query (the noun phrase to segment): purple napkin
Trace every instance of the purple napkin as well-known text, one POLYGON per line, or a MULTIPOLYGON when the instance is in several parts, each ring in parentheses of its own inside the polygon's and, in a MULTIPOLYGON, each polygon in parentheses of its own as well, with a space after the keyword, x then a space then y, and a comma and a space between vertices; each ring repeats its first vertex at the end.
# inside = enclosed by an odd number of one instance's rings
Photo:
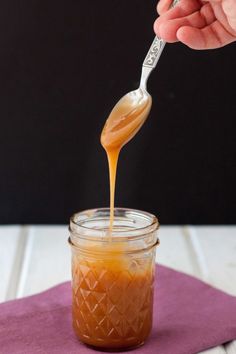
MULTIPOLYGON (((154 320, 152 333, 149 339, 143 347, 133 350, 132 353, 147 354, 193 354, 211 347, 236 339, 236 298, 219 291, 192 277, 162 266, 158 266, 155 288, 154 309, 154 320)), ((4 303, 0 305, 0 354, 7 354, 82 354, 103 353, 88 348, 79 342, 73 333, 71 325, 71 294, 70 283, 66 282, 40 294, 17 300, 4 303)))

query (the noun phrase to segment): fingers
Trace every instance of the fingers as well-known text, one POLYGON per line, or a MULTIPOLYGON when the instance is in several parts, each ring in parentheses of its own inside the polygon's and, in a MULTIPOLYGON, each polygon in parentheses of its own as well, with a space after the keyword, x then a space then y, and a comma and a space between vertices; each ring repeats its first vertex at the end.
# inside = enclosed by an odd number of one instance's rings
POLYGON ((169 9, 171 5, 172 1, 166 0, 160 0, 158 6, 158 10, 161 15, 154 24, 154 30, 156 34, 168 42, 173 42, 180 41, 194 49, 212 49, 221 47, 230 43, 236 40, 236 5, 235 0, 224 0, 222 4, 228 26, 224 26, 218 21, 217 21, 215 13, 217 13, 218 5, 216 5, 221 0, 212 0, 215 4, 215 5, 211 4, 207 1, 203 0, 182 0, 177 4, 175 8, 169 9))
POLYGON ((180 0, 174 8, 170 8, 166 13, 161 16, 162 19, 169 19, 178 18, 189 15, 196 11, 200 9, 202 5, 198 0, 180 0))
POLYGON ((160 0, 158 3, 157 8, 157 12, 161 15, 170 9, 170 8, 172 4, 172 0, 160 0))
POLYGON ((159 36, 169 43, 178 41, 177 35, 177 31, 182 27, 184 26, 188 26, 195 27, 200 29, 207 26, 208 25, 215 21, 215 16, 210 5, 206 3, 201 9, 188 16, 183 17, 170 20, 162 21, 161 20, 158 26, 158 32, 159 36))
POLYGON ((166 41, 172 43, 178 41, 176 34, 177 30, 182 26, 192 25, 189 21, 188 16, 190 15, 200 8, 200 4, 195 0, 182 0, 176 7, 168 11, 155 21, 154 26, 154 30, 157 35, 162 38, 166 41))
MULTIPOLYGON (((176 34, 176 30, 181 26, 190 24, 184 18, 190 15, 196 11, 200 9, 201 5, 198 0, 180 0, 179 4, 176 5, 176 7, 166 12, 157 19, 154 24, 154 30, 157 35, 161 37, 165 40, 169 42, 173 42, 177 41, 176 34), (173 20, 179 19, 178 25, 177 27, 177 22, 173 23, 173 20)), ((160 0, 163 2, 164 0, 160 0)))
POLYGON ((191 48, 200 50, 209 49, 214 49, 222 47, 226 45, 235 41, 235 37, 230 34, 224 28, 217 20, 211 24, 201 29, 196 28, 188 26, 184 26, 180 28, 177 32, 177 39, 191 48))

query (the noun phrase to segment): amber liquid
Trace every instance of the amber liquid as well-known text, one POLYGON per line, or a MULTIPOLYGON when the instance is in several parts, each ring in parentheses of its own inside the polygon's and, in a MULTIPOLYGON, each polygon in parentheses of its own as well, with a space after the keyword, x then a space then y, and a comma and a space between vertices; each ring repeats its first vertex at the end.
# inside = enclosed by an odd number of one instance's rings
POLYGON ((101 135, 101 142, 107 154, 109 170, 110 190, 110 218, 109 237, 111 238, 114 219, 115 186, 116 180, 117 165, 120 151, 127 142, 133 138, 133 137, 141 127, 146 119, 151 108, 152 99, 150 95, 147 100, 141 97, 139 101, 135 102, 125 96, 125 98, 121 99, 116 106, 115 106, 107 120, 101 135))
POLYGON ((114 214, 115 194, 115 189, 116 179, 117 167, 120 150, 121 149, 115 149, 111 150, 106 150, 107 154, 109 170, 109 174, 110 192, 110 220, 109 231, 108 235, 110 239, 111 238, 113 225, 114 221, 114 214))
POLYGON ((106 349, 129 348, 138 346, 144 343, 150 333, 152 325, 153 285, 153 261, 152 257, 143 257, 132 261, 124 252, 123 245, 113 245, 108 242, 105 251, 103 246, 99 246, 106 252, 106 256, 96 255, 99 249, 98 245, 91 250, 90 257, 76 254, 73 255, 73 325, 75 332, 80 340, 89 345, 106 349))

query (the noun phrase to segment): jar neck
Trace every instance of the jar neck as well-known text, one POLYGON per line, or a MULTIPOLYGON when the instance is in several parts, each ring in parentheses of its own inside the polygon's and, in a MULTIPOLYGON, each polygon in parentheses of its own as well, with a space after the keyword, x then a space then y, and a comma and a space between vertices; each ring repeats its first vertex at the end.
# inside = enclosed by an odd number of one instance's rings
POLYGON ((114 217, 114 222, 111 237, 108 237, 109 224, 110 220, 110 212, 109 208, 102 208, 98 209, 94 209, 83 211, 72 216, 70 220, 70 241, 72 245, 79 246, 86 243, 89 244, 99 244, 104 246, 106 244, 132 244, 141 245, 138 247, 145 249, 153 246, 157 244, 157 230, 159 226, 157 218, 153 215, 143 211, 121 208, 115 208, 114 217))

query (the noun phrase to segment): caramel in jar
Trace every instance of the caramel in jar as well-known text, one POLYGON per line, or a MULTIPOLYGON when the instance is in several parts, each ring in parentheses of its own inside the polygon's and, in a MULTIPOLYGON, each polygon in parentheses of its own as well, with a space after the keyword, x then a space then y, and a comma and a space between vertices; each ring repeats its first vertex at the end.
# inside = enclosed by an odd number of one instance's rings
MULTIPOLYGON (((124 231, 125 237, 122 241, 122 227, 131 223, 135 224, 137 219, 141 217, 142 212, 123 209, 115 209, 114 225, 112 242, 108 240, 106 236, 93 240, 93 236, 83 237, 82 243, 77 234, 71 230, 72 258, 73 326, 76 334, 81 341, 91 346, 106 349, 130 348, 138 346, 144 343, 150 333, 152 326, 153 288, 155 265, 155 247, 158 241, 156 233, 157 221, 148 225, 146 230, 142 228, 141 234, 132 236, 138 229, 130 229, 130 232, 124 231), (114 236, 114 229, 119 227, 118 236, 114 236)), ((98 226, 101 220, 93 215, 96 211, 90 211, 92 222, 98 226)), ((102 209, 103 221, 106 214, 107 226, 109 228, 109 209, 102 209)))

